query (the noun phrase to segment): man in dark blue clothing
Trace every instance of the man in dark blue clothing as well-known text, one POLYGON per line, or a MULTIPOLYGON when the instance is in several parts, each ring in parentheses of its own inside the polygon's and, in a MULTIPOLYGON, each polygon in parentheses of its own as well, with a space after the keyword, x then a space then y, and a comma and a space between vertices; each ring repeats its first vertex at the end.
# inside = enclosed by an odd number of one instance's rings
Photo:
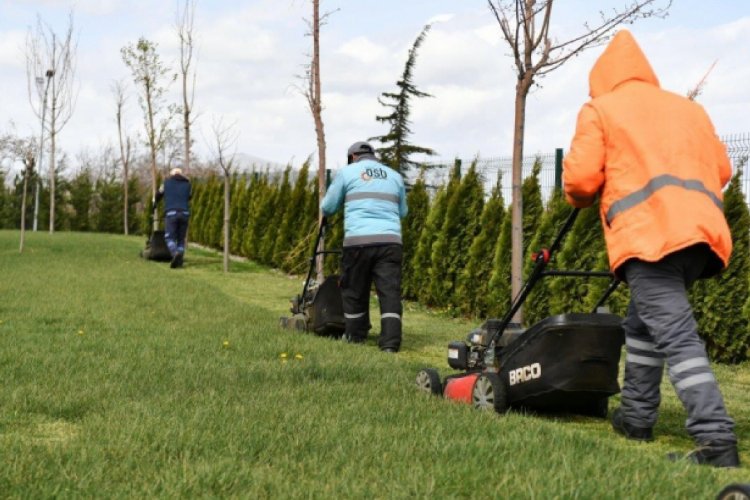
POLYGON ((164 196, 165 200, 165 240, 172 257, 170 268, 182 268, 185 248, 185 241, 189 220, 189 201, 191 197, 191 184, 180 168, 174 168, 170 171, 170 175, 160 187, 153 202, 155 207, 164 196))

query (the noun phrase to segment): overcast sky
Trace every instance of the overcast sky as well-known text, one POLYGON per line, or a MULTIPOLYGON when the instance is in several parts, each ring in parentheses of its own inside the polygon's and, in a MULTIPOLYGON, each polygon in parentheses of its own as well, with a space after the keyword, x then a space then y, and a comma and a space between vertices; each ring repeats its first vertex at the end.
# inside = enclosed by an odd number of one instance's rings
MULTIPOLYGON (((376 99, 383 91, 394 91, 410 47, 425 24, 434 23, 419 53, 414 74, 416 87, 435 96, 413 101, 413 143, 435 149, 442 158, 507 156, 511 152, 515 77, 509 52, 485 0, 321 0, 323 11, 332 12, 321 34, 323 106, 329 168, 343 165, 348 144, 388 131, 374 117, 385 112, 376 99)), ((305 35, 312 8, 309 0, 198 0, 195 27, 198 43, 195 111, 198 115, 196 151, 205 159, 208 154, 206 143, 213 117, 237 123, 238 151, 264 159, 297 166, 316 150, 314 126, 305 100, 296 89, 311 48, 311 38, 305 35)), ((8 130, 11 120, 21 135, 39 134, 39 120, 33 115, 27 94, 23 41, 38 16, 60 34, 66 29, 68 12, 73 11, 78 42, 77 61, 78 97, 74 116, 60 134, 60 145, 73 159, 84 147, 94 152, 117 139, 111 82, 123 79, 130 84, 126 124, 132 135, 141 131, 143 121, 128 70, 122 61, 119 49, 144 37, 157 43, 162 58, 176 69, 178 42, 174 28, 177 0, 0 0, 0 131, 8 130)), ((750 133, 750 3, 746 0, 675 0, 667 19, 649 19, 630 26, 665 88, 683 94, 696 85, 714 61, 718 61, 699 99, 710 113, 719 134, 750 133)), ((588 99, 588 70, 603 48, 593 48, 543 79, 527 100, 526 152, 530 154, 568 147, 579 107, 588 99)), ((553 14, 551 36, 561 41, 581 32, 584 22, 598 20, 598 10, 624 5, 626 0, 557 0, 553 14)), ((170 100, 178 102, 177 83, 170 100)))

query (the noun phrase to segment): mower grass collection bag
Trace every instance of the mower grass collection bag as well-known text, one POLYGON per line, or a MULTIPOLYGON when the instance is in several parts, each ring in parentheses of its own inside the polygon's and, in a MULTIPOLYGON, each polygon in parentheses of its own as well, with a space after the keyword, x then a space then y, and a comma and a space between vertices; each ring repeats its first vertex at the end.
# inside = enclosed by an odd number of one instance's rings
POLYGON ((336 274, 325 277, 322 284, 314 291, 314 295, 309 305, 308 311, 309 323, 309 329, 313 332, 319 335, 332 336, 339 336, 344 333, 345 325, 342 297, 338 282, 339 278, 336 274))
POLYGON ((498 376, 506 383, 508 405, 541 411, 567 411, 606 417, 608 397, 620 392, 617 379, 621 349, 624 339, 620 316, 611 314, 593 313, 573 313, 549 317, 535 324, 500 352, 498 376))
POLYGON ((307 286, 302 295, 299 295, 292 299, 291 311, 294 316, 280 318, 280 326, 314 333, 321 336, 335 336, 340 337, 345 331, 345 321, 343 311, 343 303, 337 275, 328 275, 320 285, 307 286))
POLYGON ((153 260, 163 262, 171 261, 172 257, 165 240, 165 232, 160 230, 156 230, 151 233, 149 238, 146 242, 146 246, 141 252, 141 257, 142 257, 148 260, 153 260))
POLYGON ((319 227, 318 233, 305 282, 301 293, 291 300, 291 317, 281 317, 279 323, 282 328, 293 329, 300 331, 311 332, 322 336, 341 337, 345 330, 345 322, 343 310, 343 302, 338 275, 330 275, 323 278, 322 282, 318 283, 313 280, 313 275, 316 258, 321 255, 332 254, 340 255, 341 251, 326 251, 318 249, 326 227, 327 221, 324 217, 319 227))

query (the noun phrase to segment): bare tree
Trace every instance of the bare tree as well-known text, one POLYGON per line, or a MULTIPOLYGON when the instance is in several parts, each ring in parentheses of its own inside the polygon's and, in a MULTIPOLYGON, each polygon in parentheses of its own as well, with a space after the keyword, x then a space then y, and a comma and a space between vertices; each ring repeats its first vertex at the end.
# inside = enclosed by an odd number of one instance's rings
MULTIPOLYGON (((40 123, 40 132, 38 160, 38 168, 42 169, 43 165, 44 142, 46 119, 47 99, 49 88, 54 71, 49 68, 45 73, 45 77, 37 76, 35 80, 38 90, 42 96, 40 123)), ((38 224, 39 202, 39 196, 41 180, 37 175, 34 190, 33 231, 37 232, 38 224)))
MULTIPOLYGON (((624 0, 624 8, 598 12, 600 19, 594 24, 584 23, 582 33, 564 41, 553 39, 549 33, 554 0, 488 0, 489 7, 500 27, 503 38, 511 48, 517 75, 515 97, 514 130, 512 162, 512 268, 511 286, 513 298, 518 295, 522 285, 523 251, 522 204, 522 167, 527 95, 535 82, 561 66, 570 59, 588 48, 600 45, 609 39, 616 28, 625 23, 630 24, 639 19, 653 17, 664 17, 673 2, 668 0, 664 7, 655 6, 656 0, 624 0)), ((522 313, 519 309, 514 320, 519 321, 522 313)))
POLYGON ((23 186, 21 206, 20 237, 19 250, 20 254, 24 251, 26 224, 26 214, 28 185, 29 179, 33 176, 36 163, 35 151, 37 147, 35 139, 31 138, 27 139, 17 137, 13 134, 6 134, 0 138, 0 160, 7 159, 14 163, 20 162, 24 165, 23 174, 23 186))
POLYGON ((236 152, 236 146, 239 134, 236 130, 236 123, 229 124, 225 124, 222 118, 213 122, 212 126, 213 142, 211 146, 215 155, 217 162, 223 173, 224 181, 224 206, 223 229, 223 269, 225 273, 229 271, 230 218, 230 178, 234 164, 236 152))
MULTIPOLYGON (((322 99, 320 65, 320 27, 324 25, 331 12, 321 15, 319 9, 320 0, 311 0, 313 11, 312 21, 308 21, 309 30, 308 35, 312 36, 313 42, 313 50, 309 65, 307 65, 305 77, 306 85, 303 92, 314 120, 317 141, 318 155, 318 181, 319 199, 324 198, 326 187, 326 147, 324 125, 322 118, 322 99)), ((323 282, 323 257, 321 253, 316 260, 316 269, 318 282, 323 282)), ((322 237, 317 249, 320 253, 324 248, 324 241, 322 237)), ((322 223, 322 214, 319 214, 319 224, 322 223)))
MULTIPOLYGON (((125 64, 130 68, 134 81, 140 88, 138 96, 140 105, 143 112, 147 141, 149 147, 151 166, 152 200, 155 199, 157 186, 157 153, 162 149, 170 121, 175 111, 174 107, 164 105, 164 97, 168 87, 176 78, 177 74, 171 74, 169 69, 161 60, 156 50, 158 45, 141 37, 136 44, 126 46, 121 49, 121 55, 125 64)), ((153 229, 157 230, 159 224, 154 206, 153 229)))
POLYGON ((132 151, 132 144, 129 136, 124 136, 123 129, 123 111, 126 99, 125 88, 123 81, 115 81, 112 86, 112 90, 115 97, 116 113, 116 120, 118 131, 118 135, 120 159, 123 171, 123 234, 129 235, 129 220, 128 216, 129 202, 129 192, 130 166, 132 151))
POLYGON ((184 169, 189 173, 190 166, 192 141, 191 136, 191 127, 195 118, 191 117, 194 105, 196 73, 191 68, 195 43, 193 32, 194 28, 194 19, 196 0, 185 0, 184 7, 180 12, 178 7, 176 27, 180 43, 180 68, 183 100, 182 109, 184 140, 184 169))
POLYGON ((23 183, 22 205, 21 208, 21 229, 20 236, 19 253, 22 253, 24 249, 25 234, 26 214, 27 193, 28 187, 28 181, 33 172, 35 164, 35 158, 31 147, 27 147, 22 157, 22 163, 24 164, 23 183))
MULTIPOLYGON (((51 27, 38 18, 35 28, 29 30, 26 42, 26 50, 27 82, 29 98, 35 114, 42 119, 42 130, 46 124, 50 137, 50 160, 49 171, 50 209, 49 232, 54 234, 55 224, 55 196, 56 142, 57 136, 72 116, 76 100, 75 77, 75 62, 77 43, 73 38, 74 30, 73 16, 71 12, 67 29, 63 37, 58 37, 51 27), (49 123, 45 124, 44 116, 46 109, 48 87, 50 94, 50 107, 49 123), (43 74, 48 81, 48 86, 38 85, 43 74)), ((40 140, 40 148, 44 142, 40 140)))

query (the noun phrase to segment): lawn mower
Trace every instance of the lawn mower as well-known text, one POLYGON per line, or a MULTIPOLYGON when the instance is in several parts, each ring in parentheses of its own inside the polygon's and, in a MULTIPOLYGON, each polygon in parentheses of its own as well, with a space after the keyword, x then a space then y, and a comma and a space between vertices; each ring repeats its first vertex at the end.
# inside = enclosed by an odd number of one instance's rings
POLYGON ((343 311, 343 305, 338 275, 331 275, 324 277, 323 281, 319 283, 313 279, 316 259, 319 255, 334 254, 342 254, 336 250, 329 251, 319 250, 319 244, 324 235, 328 220, 323 216, 316 239, 308 273, 301 293, 290 300, 292 317, 280 317, 280 326, 284 328, 313 333, 323 336, 341 337, 345 329, 345 323, 343 311))
MULTIPOLYGON (((166 243, 165 236, 165 231, 161 230, 153 230, 146 241, 145 248, 140 252, 140 256, 148 260, 153 260, 161 262, 171 262, 172 256, 166 243)), ((153 226, 153 216, 151 219, 150 226, 153 226)))
POLYGON ((606 312, 602 306, 620 283, 610 272, 585 271, 544 270, 576 219, 579 209, 573 209, 550 247, 533 255, 535 264, 527 280, 502 319, 490 319, 469 334, 465 341, 452 341, 448 347, 448 365, 461 372, 446 377, 441 381, 438 371, 432 368, 423 369, 417 374, 416 383, 421 390, 453 400, 468 403, 479 409, 492 409, 501 414, 512 408, 543 412, 570 412, 606 418, 608 397, 619 392, 617 378, 620 355, 624 337, 620 317, 606 312), (591 313, 573 313, 551 316, 525 329, 511 320, 538 281, 547 276, 610 278, 609 285, 591 313))

